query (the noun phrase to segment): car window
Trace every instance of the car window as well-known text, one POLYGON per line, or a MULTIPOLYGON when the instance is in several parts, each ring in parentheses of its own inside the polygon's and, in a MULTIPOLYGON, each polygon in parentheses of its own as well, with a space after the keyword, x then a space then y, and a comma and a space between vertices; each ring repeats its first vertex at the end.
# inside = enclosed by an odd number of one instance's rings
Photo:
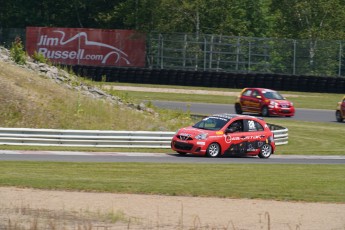
POLYGON ((254 92, 253 90, 252 96, 255 97, 260 95, 258 91, 256 89, 254 92))
POLYGON ((282 95, 275 91, 264 91, 262 92, 265 97, 265 98, 270 99, 284 100, 284 97, 282 95))
POLYGON ((228 121, 229 120, 217 117, 207 117, 193 125, 194 128, 196 128, 208 130, 218 130, 222 128, 228 121))
POLYGON ((252 120, 247 120, 248 128, 248 130, 249 132, 262 131, 264 130, 264 128, 259 122, 252 120))
POLYGON ((233 122, 229 125, 228 129, 232 131, 230 132, 243 132, 244 128, 243 130, 243 120, 237 120, 233 122))
POLYGON ((244 91, 242 95, 245 96, 251 96, 252 90, 248 89, 249 90, 244 91))

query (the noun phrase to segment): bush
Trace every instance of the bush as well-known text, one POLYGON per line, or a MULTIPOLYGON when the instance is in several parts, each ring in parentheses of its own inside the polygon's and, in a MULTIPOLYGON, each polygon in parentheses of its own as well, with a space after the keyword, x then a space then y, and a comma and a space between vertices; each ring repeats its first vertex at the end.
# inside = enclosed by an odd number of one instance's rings
POLYGON ((35 51, 32 57, 36 62, 41 63, 50 64, 50 61, 46 58, 45 57, 42 53, 38 53, 35 51))
POLYGON ((12 60, 18 64, 25 64, 26 62, 26 52, 24 51, 24 47, 23 47, 21 39, 17 36, 11 46, 10 51, 11 56, 12 60))

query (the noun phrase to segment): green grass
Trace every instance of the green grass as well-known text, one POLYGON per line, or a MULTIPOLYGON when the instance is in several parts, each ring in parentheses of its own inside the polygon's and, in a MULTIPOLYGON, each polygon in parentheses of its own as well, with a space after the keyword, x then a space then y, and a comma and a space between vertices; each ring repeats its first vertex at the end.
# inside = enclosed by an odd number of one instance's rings
MULTIPOLYGON (((195 103, 210 103, 227 104, 231 104, 235 101, 236 97, 234 96, 214 96, 197 94, 169 93, 144 92, 126 91, 125 93, 127 98, 129 98, 137 103, 142 100, 149 101, 157 100, 168 101, 192 102, 195 103)), ((123 94, 123 92, 117 92, 113 94, 116 94, 123 94)), ((110 93, 112 93, 111 90, 110 93)))
POLYGON ((145 163, 100 163, 18 162, 0 162, 0 186, 8 186, 29 187, 41 189, 68 190, 126 193, 137 193, 193 196, 208 196, 238 198, 248 198, 271 199, 289 201, 327 202, 345 202, 345 167, 341 165, 284 165, 210 164, 167 164, 145 163))
POLYGON ((282 126, 288 128, 288 139, 289 143, 286 145, 281 145, 277 146, 277 154, 290 155, 345 155, 344 141, 345 133, 345 127, 343 124, 333 123, 313 122, 299 121, 291 121, 284 119, 278 119, 266 118, 266 122, 282 126))

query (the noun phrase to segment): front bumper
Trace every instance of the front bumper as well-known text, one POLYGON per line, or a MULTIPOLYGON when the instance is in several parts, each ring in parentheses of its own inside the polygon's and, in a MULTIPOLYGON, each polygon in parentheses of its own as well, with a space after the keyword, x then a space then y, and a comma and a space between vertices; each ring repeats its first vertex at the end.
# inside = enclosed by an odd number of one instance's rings
POLYGON ((206 151, 206 143, 202 141, 188 141, 184 142, 179 140, 174 140, 174 138, 171 142, 171 149, 177 152, 182 152, 194 154, 199 155, 205 155, 206 151))
POLYGON ((291 108, 271 108, 269 109, 269 113, 270 115, 283 116, 294 116, 295 112, 295 110, 291 108))

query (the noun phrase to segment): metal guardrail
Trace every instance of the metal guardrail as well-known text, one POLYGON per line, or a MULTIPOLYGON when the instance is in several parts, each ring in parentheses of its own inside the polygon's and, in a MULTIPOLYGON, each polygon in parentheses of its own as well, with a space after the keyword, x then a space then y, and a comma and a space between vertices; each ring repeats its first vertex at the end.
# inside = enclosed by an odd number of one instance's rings
POLYGON ((139 131, 112 131, 90 130, 66 130, 44 129, 16 128, 0 128, 0 145, 17 145, 40 146, 56 146, 79 147, 108 147, 131 148, 170 148, 170 141, 175 132, 161 132, 139 131))
MULTIPOLYGON (((34 146, 55 146, 78 147, 105 147, 118 148, 170 148, 170 142, 175 132, 145 131, 112 131, 90 130, 67 130, 45 129, 17 128, 0 128, 0 145, 11 145, 34 146)), ((276 145, 288 144, 288 129, 282 127, 269 124, 270 127, 274 134, 276 145)))
POLYGON ((288 129, 284 127, 272 124, 268 124, 269 127, 274 134, 274 138, 276 146, 277 145, 281 145, 288 144, 288 129))

